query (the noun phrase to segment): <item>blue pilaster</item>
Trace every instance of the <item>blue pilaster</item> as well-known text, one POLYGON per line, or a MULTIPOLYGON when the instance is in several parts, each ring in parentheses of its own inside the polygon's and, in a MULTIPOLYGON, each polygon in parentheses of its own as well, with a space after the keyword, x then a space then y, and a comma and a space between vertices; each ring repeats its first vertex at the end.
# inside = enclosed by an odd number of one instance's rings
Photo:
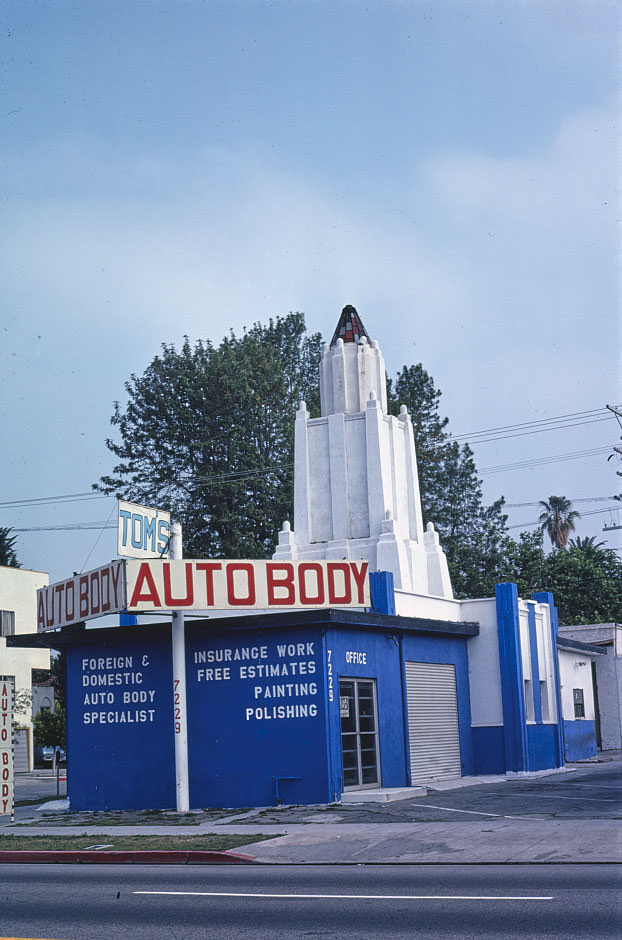
POLYGON ((502 583, 495 586, 503 717, 504 721, 505 772, 518 771, 526 771, 528 767, 528 748, 523 678, 520 643, 520 633, 517 586, 513 583, 502 583))
POLYGON ((395 606, 394 579, 393 572, 387 571, 376 571, 369 574, 372 611, 378 614, 395 615, 396 611, 395 606))
POLYGON ((557 766, 564 766, 564 730, 562 716, 561 689, 560 684, 558 654, 557 649, 558 627, 558 613, 554 603, 554 598, 552 592, 537 592, 532 594, 532 598, 539 603, 545 603, 549 605, 551 626, 552 655, 554 671, 557 713, 556 754, 557 766))
POLYGON ((535 723, 542 724, 542 711, 539 664, 537 642, 535 611, 533 604, 527 604, 529 636, 531 667, 531 673, 534 708, 535 723))

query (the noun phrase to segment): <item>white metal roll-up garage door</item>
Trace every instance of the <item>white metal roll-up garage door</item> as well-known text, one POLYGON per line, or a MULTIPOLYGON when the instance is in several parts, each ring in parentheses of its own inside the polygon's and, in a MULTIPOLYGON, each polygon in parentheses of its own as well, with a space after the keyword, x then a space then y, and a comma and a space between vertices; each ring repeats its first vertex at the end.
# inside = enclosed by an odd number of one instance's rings
POLYGON ((437 664, 406 662, 405 666, 411 770, 412 784, 432 780, 442 780, 461 777, 461 770, 455 668, 454 664, 437 664))
POLYGON ((28 733, 26 729, 18 729, 15 740, 14 751, 14 773, 29 772, 28 749, 28 733))

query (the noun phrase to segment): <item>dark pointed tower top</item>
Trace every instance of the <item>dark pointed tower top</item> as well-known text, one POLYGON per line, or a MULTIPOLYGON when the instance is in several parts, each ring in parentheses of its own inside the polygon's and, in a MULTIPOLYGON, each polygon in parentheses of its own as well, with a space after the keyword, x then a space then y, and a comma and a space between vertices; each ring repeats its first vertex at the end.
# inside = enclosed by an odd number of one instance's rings
POLYGON ((354 306, 350 305, 346 305, 343 309, 330 344, 331 347, 336 344, 337 340, 341 338, 344 343, 358 343, 362 337, 366 337, 367 341, 371 343, 371 341, 354 306))

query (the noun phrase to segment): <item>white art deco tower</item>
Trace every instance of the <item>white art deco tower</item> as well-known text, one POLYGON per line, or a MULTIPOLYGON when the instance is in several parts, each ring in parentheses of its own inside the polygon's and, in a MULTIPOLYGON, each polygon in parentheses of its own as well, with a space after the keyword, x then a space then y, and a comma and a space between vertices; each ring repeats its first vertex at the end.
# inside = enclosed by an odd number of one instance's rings
POLYGON ((393 571, 395 588, 414 594, 453 597, 446 559, 431 522, 424 532, 412 422, 405 405, 397 418, 387 414, 385 364, 377 341, 371 342, 354 306, 345 306, 330 344, 324 344, 320 368, 321 417, 311 419, 303 401, 297 413, 295 429, 295 469, 294 530, 285 522, 274 557, 280 560, 367 559, 371 570, 393 571))

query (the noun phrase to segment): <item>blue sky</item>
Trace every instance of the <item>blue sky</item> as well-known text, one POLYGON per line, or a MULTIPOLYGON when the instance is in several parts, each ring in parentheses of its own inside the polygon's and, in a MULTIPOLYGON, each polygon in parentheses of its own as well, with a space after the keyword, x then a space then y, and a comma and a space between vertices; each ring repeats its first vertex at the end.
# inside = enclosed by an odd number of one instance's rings
MULTIPOLYGON (((614 2, 322 2, 184 2, 82 2, 5 0, 0 11, 0 150, 3 171, 0 183, 0 412, 2 443, 0 503, 86 491, 113 463, 105 445, 112 408, 131 372, 142 373, 163 342, 179 344, 185 335, 219 340, 228 330, 292 310, 304 310, 308 326, 329 338, 343 304, 355 303, 370 334, 381 342, 389 373, 420 360, 443 392, 442 406, 456 435, 621 404, 619 292, 619 15, 614 2)), ((580 501, 611 496, 622 489, 606 451, 622 432, 611 419, 475 445, 476 458, 483 475, 487 499, 504 494, 509 504, 532 502, 556 493, 580 501), (545 458, 599 449, 601 453, 535 464, 545 458)), ((51 530, 19 533, 19 555, 23 566, 49 571, 53 580, 106 561, 115 554, 114 532, 51 530)), ((32 507, 0 506, 0 524, 22 529, 105 521, 115 506, 106 499, 32 507)), ((619 546, 621 532, 600 533, 613 502, 576 503, 584 515, 578 534, 596 534, 619 546)), ((512 525, 535 521, 538 509, 518 506, 509 512, 512 525)))

